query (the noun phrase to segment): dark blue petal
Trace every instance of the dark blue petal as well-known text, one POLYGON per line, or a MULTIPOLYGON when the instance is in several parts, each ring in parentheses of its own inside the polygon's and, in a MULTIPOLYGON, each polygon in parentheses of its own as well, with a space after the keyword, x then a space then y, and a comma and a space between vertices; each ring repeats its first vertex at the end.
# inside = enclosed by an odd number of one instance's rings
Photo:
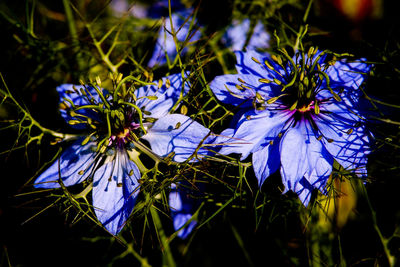
MULTIPOLYGON (((137 99, 136 105, 151 113, 150 115, 144 115, 145 117, 160 118, 165 116, 169 113, 171 109, 178 100, 181 94, 184 96, 187 94, 190 88, 189 82, 187 81, 183 84, 182 74, 174 74, 169 76, 161 78, 162 84, 161 88, 158 88, 159 81, 153 82, 158 85, 149 85, 142 87, 138 88, 134 93, 137 99), (158 98, 156 100, 152 100, 148 98, 150 96, 155 96, 158 98), (167 80, 169 81, 167 85, 167 80)), ((185 78, 190 75, 188 71, 185 75, 185 78)))
POLYGON ((96 153, 94 152, 96 148, 96 143, 90 142, 83 146, 81 144, 84 139, 79 139, 62 153, 61 157, 57 160, 35 180, 34 186, 37 188, 60 188, 58 181, 61 174, 62 183, 66 186, 70 186, 81 182, 91 175, 95 164, 95 159, 96 153))
POLYGON ((139 180, 141 176, 139 169, 133 161, 131 161, 125 151, 117 151, 115 159, 103 165, 95 173, 93 179, 93 204, 97 218, 108 231, 114 235, 116 235, 121 231, 133 209, 139 190, 139 180))
MULTIPOLYGON (((60 107, 60 111, 62 116, 67 123, 71 120, 81 119, 78 117, 73 118, 70 114, 71 109, 71 105, 70 101, 76 106, 90 105, 94 103, 102 102, 100 97, 97 92, 94 88, 90 86, 86 86, 69 84, 62 84, 56 88, 60 98, 60 104, 63 103, 60 107), (86 95, 82 94, 81 91, 84 91, 86 95)), ((77 113, 98 121, 100 120, 97 112, 90 109, 82 109, 75 112, 77 113)), ((87 126, 87 124, 75 124, 70 126, 76 129, 85 129, 87 126)), ((105 90, 103 90, 104 97, 109 93, 105 90)))
POLYGON ((152 127, 148 131, 146 135, 141 137, 149 142, 153 152, 162 157, 168 156, 171 152, 175 152, 173 160, 178 162, 182 162, 188 159, 195 151, 203 140, 204 139, 203 146, 198 152, 196 158, 201 158, 211 153, 204 146, 205 145, 210 144, 214 141, 214 137, 211 135, 205 139, 205 138, 211 131, 188 117, 180 114, 171 114, 157 120, 152 127))
MULTIPOLYGON (((149 9, 148 15, 152 18, 160 18, 164 16, 168 16, 169 12, 169 1, 167 0, 159 0, 153 4, 149 9)), ((185 6, 178 0, 171 0, 171 8, 172 12, 176 12, 185 9, 185 6)))

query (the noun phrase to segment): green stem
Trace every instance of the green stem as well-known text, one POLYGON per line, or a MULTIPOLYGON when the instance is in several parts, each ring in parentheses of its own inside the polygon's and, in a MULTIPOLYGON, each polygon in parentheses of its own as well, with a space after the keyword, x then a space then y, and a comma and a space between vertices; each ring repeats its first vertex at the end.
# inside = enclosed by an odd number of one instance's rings
POLYGON ((82 70, 84 66, 84 65, 81 59, 81 55, 79 47, 79 41, 75 21, 70 5, 69 0, 63 0, 63 4, 68 24, 69 31, 71 35, 72 40, 72 44, 74 47, 74 51, 76 54, 76 59, 80 70, 82 70))
POLYGON ((394 267, 396 264, 396 260, 395 256, 392 255, 388 246, 390 239, 385 238, 380 230, 378 225, 377 222, 376 213, 374 209, 373 208, 368 196, 366 189, 364 185, 362 185, 362 191, 367 203, 370 210, 373 226, 378 235, 382 245, 384 252, 389 264, 389 266, 394 267))
POLYGON ((170 249, 168 240, 165 234, 160 218, 156 209, 153 205, 150 209, 152 217, 152 218, 159 236, 164 254, 165 256, 164 260, 166 261, 166 266, 172 267, 176 266, 172 253, 170 249))
MULTIPOLYGON (((294 47, 293 46, 294 51, 297 51, 299 47, 300 43, 300 41, 304 35, 305 26, 303 25, 301 25, 299 31, 298 30, 296 41, 294 47)), ((309 14, 313 1, 314 0, 310 0, 306 9, 305 13, 303 17, 303 23, 305 24, 307 20, 309 14)))

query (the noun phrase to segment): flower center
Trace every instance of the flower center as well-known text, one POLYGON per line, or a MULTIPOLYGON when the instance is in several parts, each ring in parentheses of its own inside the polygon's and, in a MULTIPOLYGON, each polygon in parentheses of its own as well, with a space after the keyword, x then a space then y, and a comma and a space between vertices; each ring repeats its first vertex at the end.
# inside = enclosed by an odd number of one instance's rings
POLYGON ((313 107, 314 101, 311 101, 311 103, 307 105, 305 105, 298 109, 296 110, 302 113, 304 113, 310 111, 313 107))

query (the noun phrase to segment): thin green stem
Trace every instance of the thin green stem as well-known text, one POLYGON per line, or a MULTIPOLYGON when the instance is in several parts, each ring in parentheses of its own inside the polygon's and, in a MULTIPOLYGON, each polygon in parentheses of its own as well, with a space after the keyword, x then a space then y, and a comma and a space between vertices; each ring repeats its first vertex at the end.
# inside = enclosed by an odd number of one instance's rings
POLYGON ((395 256, 392 255, 389 248, 389 243, 390 239, 384 237, 378 226, 377 222, 376 213, 372 206, 365 187, 366 186, 362 185, 362 192, 364 196, 370 210, 373 226, 380 239, 384 252, 389 264, 389 266, 394 267, 396 264, 396 260, 395 256))
POLYGON ((162 247, 165 257, 164 257, 167 266, 172 267, 176 266, 176 264, 171 251, 168 240, 165 234, 157 209, 153 206, 152 205, 150 209, 152 217, 152 218, 161 242, 162 247))
POLYGON ((71 9, 69 0, 63 0, 63 4, 67 20, 69 31, 71 35, 72 40, 72 44, 74 47, 74 51, 76 54, 76 59, 80 70, 84 69, 84 64, 82 60, 81 59, 81 55, 79 47, 79 40, 77 31, 74 17, 71 9))

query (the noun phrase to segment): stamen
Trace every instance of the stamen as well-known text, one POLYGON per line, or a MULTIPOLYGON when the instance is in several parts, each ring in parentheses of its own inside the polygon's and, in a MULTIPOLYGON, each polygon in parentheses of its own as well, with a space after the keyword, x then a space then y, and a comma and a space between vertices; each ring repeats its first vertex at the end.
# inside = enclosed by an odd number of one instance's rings
POLYGON ((268 83, 266 84, 273 82, 271 80, 265 79, 259 79, 258 81, 262 83, 268 83))
POLYGON ((257 59, 253 57, 250 58, 255 62, 259 64, 261 64, 261 62, 257 59))

